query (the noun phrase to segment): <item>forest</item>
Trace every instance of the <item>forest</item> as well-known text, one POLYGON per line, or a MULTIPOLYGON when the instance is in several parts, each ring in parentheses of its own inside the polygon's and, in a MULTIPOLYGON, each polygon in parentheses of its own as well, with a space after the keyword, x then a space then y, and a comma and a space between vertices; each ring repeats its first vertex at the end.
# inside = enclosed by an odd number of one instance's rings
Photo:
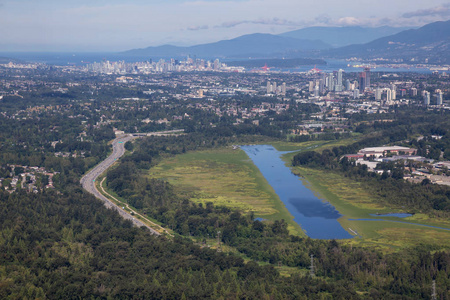
MULTIPOLYGON (((314 255, 317 278, 327 278, 328 282, 333 282, 342 285, 353 284, 353 290, 363 292, 365 298, 395 298, 397 294, 402 299, 415 298, 419 294, 426 298, 430 289, 431 280, 435 279, 448 286, 449 274, 446 266, 450 256, 448 252, 434 251, 428 246, 419 246, 413 249, 404 249, 399 252, 387 254, 371 249, 346 246, 336 241, 313 240, 289 235, 286 224, 283 220, 268 224, 255 219, 252 215, 244 215, 238 211, 208 203, 206 205, 193 203, 189 199, 194 195, 184 194, 177 194, 176 189, 167 182, 159 179, 150 179, 145 177, 145 171, 157 162, 162 157, 198 148, 198 143, 187 144, 185 148, 176 150, 176 144, 183 144, 183 139, 196 140, 195 136, 181 138, 181 142, 174 137, 153 137, 137 142, 133 147, 133 153, 122 160, 121 165, 107 172, 108 186, 132 205, 182 236, 191 236, 199 240, 217 237, 217 231, 221 231, 220 238, 221 242, 235 249, 240 253, 253 260, 268 263, 273 266, 282 265, 306 271, 310 264, 310 254, 314 255), (445 260, 438 268, 436 261, 445 260)), ((201 147, 213 147, 218 144, 203 136, 199 135, 201 147)), ((444 288, 442 295, 448 294, 448 289, 444 288)))

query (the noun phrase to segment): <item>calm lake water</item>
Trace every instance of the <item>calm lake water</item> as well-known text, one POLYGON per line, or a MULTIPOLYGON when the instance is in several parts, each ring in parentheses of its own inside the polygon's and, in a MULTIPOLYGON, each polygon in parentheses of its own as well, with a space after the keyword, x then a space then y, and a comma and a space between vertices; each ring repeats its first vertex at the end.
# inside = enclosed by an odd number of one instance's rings
POLYGON ((341 215, 332 205, 319 199, 304 183, 298 176, 294 175, 281 159, 281 155, 285 153, 276 150, 273 146, 267 145, 254 145, 250 146, 242 146, 241 149, 244 150, 258 168, 289 211, 294 217, 294 221, 299 224, 309 237, 317 239, 344 239, 354 237, 344 229, 337 220, 341 215))

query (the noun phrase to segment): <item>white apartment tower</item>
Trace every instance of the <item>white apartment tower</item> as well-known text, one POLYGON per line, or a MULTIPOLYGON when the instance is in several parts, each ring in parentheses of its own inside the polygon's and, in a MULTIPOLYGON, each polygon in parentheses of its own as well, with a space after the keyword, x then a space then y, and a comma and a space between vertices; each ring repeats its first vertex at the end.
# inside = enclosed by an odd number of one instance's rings
POLYGON ((426 91, 424 91, 423 94, 423 105, 428 106, 430 105, 430 92, 426 91))
POLYGON ((436 89, 436 105, 443 105, 443 95, 442 91, 438 89, 437 91, 436 89))

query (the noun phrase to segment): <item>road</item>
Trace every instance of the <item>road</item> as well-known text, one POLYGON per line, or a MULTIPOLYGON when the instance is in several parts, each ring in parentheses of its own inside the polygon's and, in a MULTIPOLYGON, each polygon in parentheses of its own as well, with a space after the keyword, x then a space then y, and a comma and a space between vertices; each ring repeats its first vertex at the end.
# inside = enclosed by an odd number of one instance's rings
POLYGON ((113 148, 112 154, 81 178, 80 182, 85 190, 92 194, 97 198, 104 202, 105 206, 111 209, 115 210, 124 218, 131 221, 136 226, 141 227, 143 226, 149 229, 152 233, 156 235, 160 235, 161 234, 150 227, 134 217, 126 211, 121 209, 115 204, 98 191, 95 185, 95 180, 105 171, 114 164, 114 162, 122 156, 125 152, 124 144, 128 141, 137 138, 137 136, 127 135, 115 139, 112 144, 113 148))

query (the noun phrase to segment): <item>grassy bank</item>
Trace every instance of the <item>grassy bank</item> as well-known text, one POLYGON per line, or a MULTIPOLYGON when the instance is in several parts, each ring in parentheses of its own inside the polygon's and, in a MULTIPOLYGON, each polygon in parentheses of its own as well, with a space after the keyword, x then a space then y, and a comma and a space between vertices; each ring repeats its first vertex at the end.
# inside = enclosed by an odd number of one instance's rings
POLYGON ((305 151, 312 151, 312 150, 320 152, 325 149, 330 148, 349 145, 357 141, 360 135, 356 134, 355 133, 354 137, 346 139, 339 140, 323 141, 318 140, 299 143, 283 142, 280 141, 271 143, 278 151, 293 151, 282 156, 283 160, 287 162, 289 165, 295 155, 300 152, 305 151))
MULTIPOLYGON (((440 248, 446 248, 450 247, 450 231, 402 223, 382 221, 354 221, 349 219, 358 219, 375 218, 370 214, 383 213, 408 212, 408 208, 397 207, 385 204, 382 204, 383 200, 372 194, 360 183, 344 177, 332 172, 298 167, 296 167, 292 170, 302 176, 319 197, 331 203, 343 216, 339 221, 346 230, 350 228, 361 236, 348 242, 352 243, 368 245, 373 245, 387 250, 412 246, 420 244, 433 245, 440 248)), ((414 216, 406 218, 382 217, 382 219, 394 221, 401 221, 440 227, 450 228, 450 221, 445 219, 433 219, 423 214, 415 214, 414 216)))

